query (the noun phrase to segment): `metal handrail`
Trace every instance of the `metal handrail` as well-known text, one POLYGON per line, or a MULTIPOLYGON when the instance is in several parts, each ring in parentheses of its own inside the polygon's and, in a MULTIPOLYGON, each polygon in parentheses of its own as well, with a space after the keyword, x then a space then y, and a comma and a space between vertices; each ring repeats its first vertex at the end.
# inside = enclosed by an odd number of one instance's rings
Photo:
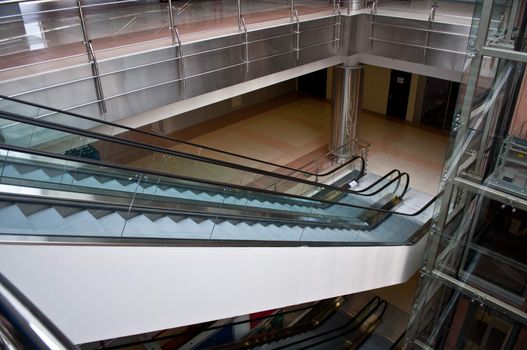
MULTIPOLYGON (((296 172, 308 176, 326 176, 331 173, 321 174, 313 173, 266 161, 222 150, 207 146, 195 144, 187 141, 178 140, 164 135, 156 134, 138 129, 134 129, 126 126, 78 114, 71 112, 66 112, 52 107, 48 107, 31 102, 24 101, 0 95, 0 99, 4 99, 46 110, 51 110, 57 113, 65 114, 73 117, 82 119, 126 130, 127 132, 131 132, 154 137, 172 142, 201 148, 210 151, 215 152, 234 157, 275 167, 288 170, 292 172, 296 172)), ((364 173, 364 165, 363 163, 361 170, 364 173)), ((350 160, 347 164, 348 164, 355 160, 350 160)), ((229 162, 224 162, 227 164, 234 164, 229 162)), ((12 126, 12 124, 6 126, 12 126)))
POLYGON ((0 333, 1 345, 5 345, 7 349, 31 349, 64 350, 73 350, 78 349, 32 302, 0 272, 0 315, 3 321, 1 326, 0 333))
MULTIPOLYGON (((25 124, 33 125, 48 129, 61 131, 65 133, 84 136, 90 138, 103 141, 108 141, 114 143, 123 145, 134 148, 144 149, 150 151, 202 162, 226 167, 276 178, 286 179, 294 182, 306 184, 316 187, 323 187, 336 190, 347 193, 353 194, 352 191, 299 178, 292 178, 289 176, 275 173, 259 169, 231 163, 220 160, 171 150, 160 147, 123 139, 116 138, 111 136, 96 133, 72 127, 68 127, 54 123, 21 117, 7 112, 0 113, 1 118, 7 119, 25 124)), ((361 159, 361 157, 356 157, 356 159, 361 159)))

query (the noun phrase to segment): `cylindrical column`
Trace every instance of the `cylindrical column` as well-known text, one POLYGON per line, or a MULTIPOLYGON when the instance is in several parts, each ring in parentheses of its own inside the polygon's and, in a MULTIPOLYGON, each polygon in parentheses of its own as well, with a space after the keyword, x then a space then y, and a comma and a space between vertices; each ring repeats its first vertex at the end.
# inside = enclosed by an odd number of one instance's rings
POLYGON ((356 137, 356 128, 358 115, 360 108, 362 66, 337 66, 333 68, 333 97, 332 110, 331 133, 329 145, 329 149, 336 158, 349 156, 354 153, 354 149, 356 137))

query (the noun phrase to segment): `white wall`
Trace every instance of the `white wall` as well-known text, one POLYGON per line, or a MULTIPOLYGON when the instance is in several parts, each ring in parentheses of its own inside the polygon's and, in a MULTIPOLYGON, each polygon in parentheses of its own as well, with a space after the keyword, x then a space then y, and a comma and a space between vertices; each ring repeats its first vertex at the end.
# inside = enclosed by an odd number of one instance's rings
POLYGON ((377 247, 289 247, 279 248, 263 247, 255 248, 219 247, 149 247, 117 246, 0 244, 0 271, 26 294, 75 344, 163 329, 250 313, 382 287, 406 281, 420 266, 425 244, 423 239, 413 246, 377 247))

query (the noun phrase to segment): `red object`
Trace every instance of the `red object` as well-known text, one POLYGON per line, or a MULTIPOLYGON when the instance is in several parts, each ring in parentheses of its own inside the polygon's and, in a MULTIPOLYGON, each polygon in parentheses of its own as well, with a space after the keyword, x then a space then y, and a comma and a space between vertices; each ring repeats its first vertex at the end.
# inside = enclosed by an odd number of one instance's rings
POLYGON ((259 323, 265 320, 266 319, 257 319, 264 317, 269 316, 273 314, 275 310, 266 310, 268 311, 264 311, 250 314, 249 316, 251 329, 255 328, 259 323))

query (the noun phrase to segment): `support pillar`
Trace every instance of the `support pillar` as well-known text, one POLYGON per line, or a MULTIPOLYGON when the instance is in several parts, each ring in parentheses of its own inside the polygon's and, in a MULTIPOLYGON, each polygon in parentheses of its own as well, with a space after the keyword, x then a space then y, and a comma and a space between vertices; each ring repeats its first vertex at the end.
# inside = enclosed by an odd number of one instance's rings
POLYGON ((360 109, 362 66, 347 66, 341 65, 333 68, 333 98, 332 109, 331 132, 329 147, 330 152, 337 158, 349 157, 356 153, 356 130, 358 114, 360 109))

